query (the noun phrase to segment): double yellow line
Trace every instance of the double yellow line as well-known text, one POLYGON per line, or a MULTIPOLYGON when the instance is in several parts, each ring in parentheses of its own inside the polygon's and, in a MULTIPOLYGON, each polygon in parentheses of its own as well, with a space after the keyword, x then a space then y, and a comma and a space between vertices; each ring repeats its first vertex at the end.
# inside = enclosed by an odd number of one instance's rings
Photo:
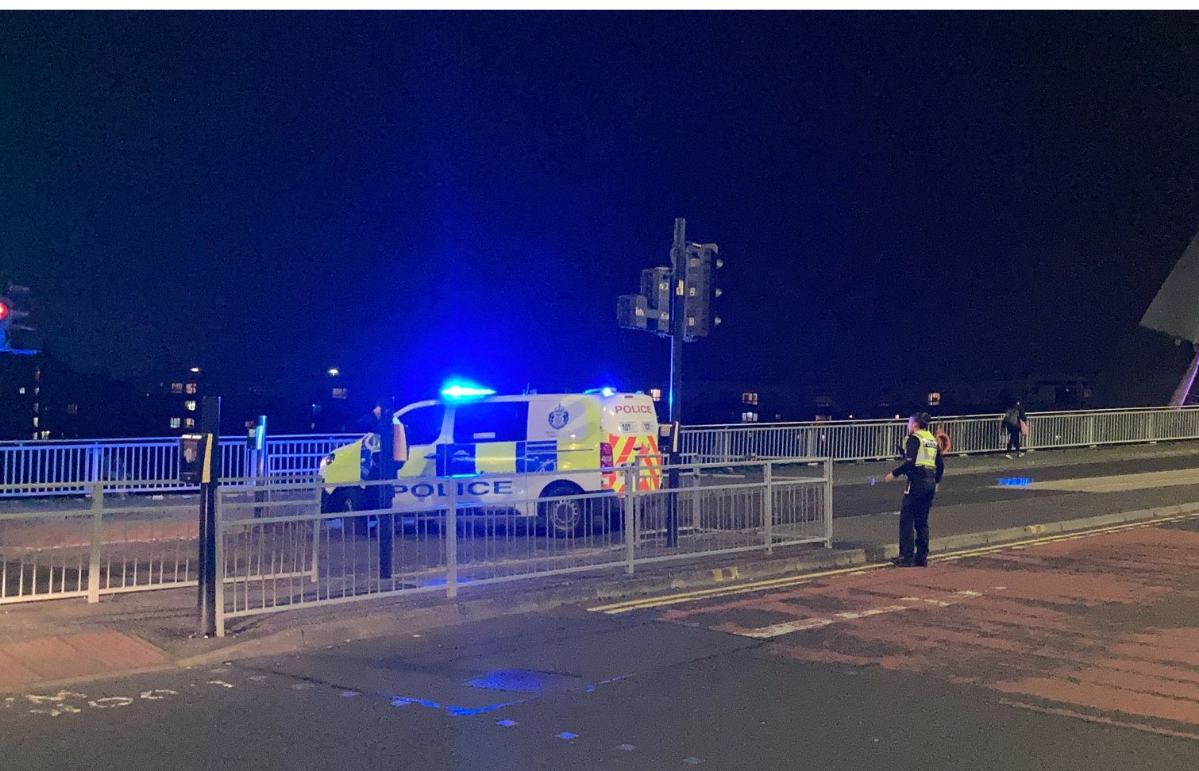
MULTIPOLYGON (((649 609, 709 599, 719 598, 801 585, 822 578, 859 573, 890 567, 890 562, 874 563, 747 583, 735 586, 718 587, 649 598, 644 598, 591 607, 589 611, 615 615, 642 609, 649 609)), ((1199 512, 1142 521, 1035 538, 995 545, 961 550, 930 556, 930 561, 947 562, 1008 550, 1079 539, 1116 532, 1199 518, 1199 512)))

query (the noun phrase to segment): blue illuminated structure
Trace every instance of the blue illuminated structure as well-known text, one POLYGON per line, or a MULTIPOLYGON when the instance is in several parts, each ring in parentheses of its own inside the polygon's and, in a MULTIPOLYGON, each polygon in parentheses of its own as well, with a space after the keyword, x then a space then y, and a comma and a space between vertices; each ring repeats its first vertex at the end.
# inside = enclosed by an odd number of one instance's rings
POLYGON ((455 400, 460 399, 476 398, 493 395, 497 392, 492 389, 484 388, 474 384, 462 382, 451 382, 442 388, 440 392, 441 396, 447 399, 455 400))

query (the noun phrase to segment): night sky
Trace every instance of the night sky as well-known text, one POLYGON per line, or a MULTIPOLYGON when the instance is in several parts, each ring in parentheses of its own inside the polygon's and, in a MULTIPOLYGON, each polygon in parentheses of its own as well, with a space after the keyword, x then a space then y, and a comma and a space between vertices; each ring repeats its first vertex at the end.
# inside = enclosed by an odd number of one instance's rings
POLYGON ((420 397, 453 373, 510 389, 642 384, 666 375, 666 342, 615 327, 615 295, 638 291, 640 269, 667 263, 673 217, 686 216, 692 240, 718 242, 725 260, 720 326, 711 339, 688 347, 688 375, 786 382, 910 377, 915 369, 942 376, 1094 369, 1128 335, 1199 225, 1199 16, 1192 14, 468 13, 46 13, 0 14, 0 272, 32 286, 39 331, 49 350, 73 365, 138 379, 196 363, 230 380, 275 388, 308 382, 334 364, 357 379, 420 397))

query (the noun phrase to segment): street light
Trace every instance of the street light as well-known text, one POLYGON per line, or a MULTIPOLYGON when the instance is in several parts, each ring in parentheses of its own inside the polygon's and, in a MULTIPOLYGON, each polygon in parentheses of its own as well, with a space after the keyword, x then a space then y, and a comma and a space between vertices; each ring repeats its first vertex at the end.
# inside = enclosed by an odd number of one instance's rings
POLYGON ((340 375, 340 370, 336 367, 328 369, 327 374, 332 377, 336 377, 340 375))

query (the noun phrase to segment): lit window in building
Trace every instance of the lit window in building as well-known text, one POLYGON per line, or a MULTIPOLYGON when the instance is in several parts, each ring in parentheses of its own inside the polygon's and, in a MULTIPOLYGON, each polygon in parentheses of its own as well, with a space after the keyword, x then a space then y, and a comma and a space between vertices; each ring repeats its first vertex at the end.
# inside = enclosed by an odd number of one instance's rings
POLYGON ((928 406, 940 406, 941 402, 941 393, 937 392, 932 392, 928 394, 928 406))
POLYGON ((649 390, 649 393, 653 401, 658 402, 661 400, 661 389, 655 388, 649 390))
POLYGON ((39 418, 35 415, 32 420, 33 420, 33 427, 38 429, 39 425, 39 418))
POLYGON ((26 394, 26 388, 24 387, 20 387, 18 392, 21 396, 26 394))
POLYGON ((196 424, 194 418, 186 418, 184 421, 184 427, 189 429, 194 428, 196 424))
POLYGON ((742 394, 742 398, 743 404, 750 405, 758 405, 759 401, 759 395, 755 392, 747 392, 742 394))
POLYGON ((77 415, 79 410, 78 404, 73 403, 67 405, 66 411, 68 415, 77 415))
POLYGON ((197 393, 197 383, 187 383, 185 386, 185 394, 193 395, 197 393))
POLYGON ((181 394, 183 391, 183 383, 179 382, 171 383, 171 393, 176 394, 181 394))
POLYGON ((170 419, 170 426, 172 429, 176 429, 180 428, 181 424, 181 418, 174 417, 170 419))
POLYGON ((741 422, 745 423, 754 422, 758 421, 758 412, 743 412, 741 415, 741 422))
POLYGON ((196 404, 197 404, 195 400, 187 400, 184 404, 186 410, 194 412, 196 409, 196 404))
POLYGON ((336 387, 332 389, 332 398, 342 400, 348 399, 348 389, 343 387, 336 387))

